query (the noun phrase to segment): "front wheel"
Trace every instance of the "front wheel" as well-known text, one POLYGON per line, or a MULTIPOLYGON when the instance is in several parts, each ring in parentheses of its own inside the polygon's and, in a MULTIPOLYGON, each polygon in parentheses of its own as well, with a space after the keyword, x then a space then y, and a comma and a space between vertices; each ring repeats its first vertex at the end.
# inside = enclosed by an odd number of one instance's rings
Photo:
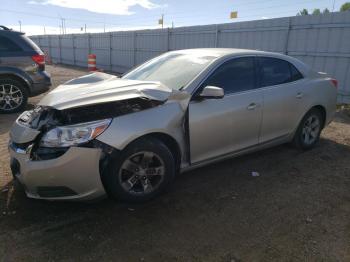
POLYGON ((322 114, 319 110, 315 109, 312 109, 306 114, 300 123, 293 140, 293 144, 297 147, 305 150, 313 148, 315 145, 319 140, 323 125, 323 118, 322 114))
POLYGON ((139 139, 131 144, 117 157, 110 162, 104 175, 104 183, 107 191, 112 197, 129 202, 143 202, 151 199, 163 192, 172 181, 175 176, 175 163, 173 155, 167 147, 159 140, 152 138, 139 139))

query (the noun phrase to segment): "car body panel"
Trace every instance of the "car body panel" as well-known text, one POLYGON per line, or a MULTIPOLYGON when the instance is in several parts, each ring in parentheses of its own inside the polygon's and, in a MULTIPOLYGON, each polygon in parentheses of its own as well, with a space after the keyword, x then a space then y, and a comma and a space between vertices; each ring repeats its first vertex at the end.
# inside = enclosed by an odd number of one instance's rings
POLYGON ((157 82, 138 81, 121 79, 104 73, 95 73, 78 78, 65 84, 59 86, 44 97, 38 104, 39 105, 53 107, 59 110, 70 108, 114 101, 125 100, 142 97, 155 100, 164 101, 168 98, 172 91, 172 90, 157 82))
POLYGON ((38 130, 33 129, 18 122, 18 118, 13 125, 11 129, 10 136, 11 141, 15 143, 22 144, 28 143, 34 141, 36 138, 41 132, 38 130))
POLYGON ((10 156, 15 158, 20 164, 21 169, 21 174, 14 174, 16 177, 25 187, 26 194, 30 197, 35 198, 41 198, 37 191, 37 187, 49 187, 64 186, 78 193, 76 195, 61 197, 48 198, 54 200, 58 200, 62 199, 69 200, 89 200, 101 197, 105 195, 105 191, 100 178, 99 169, 99 162, 101 153, 101 149, 72 147, 63 155, 55 159, 42 161, 34 161, 30 159, 29 154, 25 153, 19 153, 10 147, 9 150, 10 156))
POLYGON ((263 106, 263 117, 259 143, 263 143, 279 137, 285 136, 293 132, 298 124, 301 116, 302 116, 306 113, 302 105, 303 101, 298 97, 302 92, 305 79, 303 79, 298 81, 280 85, 266 87, 262 89, 264 99, 263 106))
POLYGON ((191 101, 189 108, 189 126, 191 157, 191 163, 196 163, 245 148, 258 144, 260 127, 262 114, 262 90, 253 90, 250 91, 226 95, 223 99, 209 99, 201 101, 191 101), (252 104, 256 104, 256 108, 252 109, 247 108, 252 104))
MULTIPOLYGON (((122 150, 133 141, 143 136, 158 133, 169 135, 176 141, 181 151, 182 160, 182 166, 187 166, 188 164, 186 157, 186 150, 184 126, 185 115, 186 111, 177 100, 171 100, 163 105, 138 112, 114 118, 107 130, 96 139, 119 150, 122 150), (150 118, 149 115, 155 116, 150 118)), ((189 99, 189 96, 183 95, 181 99, 189 99)))

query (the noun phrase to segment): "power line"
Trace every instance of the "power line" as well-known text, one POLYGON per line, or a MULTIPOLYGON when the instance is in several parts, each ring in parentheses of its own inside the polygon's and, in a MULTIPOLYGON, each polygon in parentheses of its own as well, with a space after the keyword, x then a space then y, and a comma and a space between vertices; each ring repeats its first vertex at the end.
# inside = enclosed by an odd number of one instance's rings
MULTIPOLYGON (((61 25, 59 26, 60 30, 63 34, 67 33, 66 28, 66 20, 68 21, 85 22, 85 28, 86 26, 86 22, 89 22, 91 24, 99 24, 103 25, 105 32, 105 26, 107 25, 116 26, 120 27, 120 23, 111 23, 87 19, 82 19, 70 18, 68 17, 64 18, 57 16, 39 15, 43 18, 54 19, 60 19, 61 25)), ((136 22, 141 23, 142 21, 142 26, 146 27, 147 26, 152 26, 156 25, 157 18, 153 16, 148 18, 147 17, 141 18, 130 18, 124 19, 121 21, 126 22, 134 20, 136 22), (153 22, 150 24, 144 24, 149 21, 153 22)), ((179 24, 189 20, 188 18, 201 18, 203 17, 208 18, 208 15, 203 15, 206 13, 200 12, 204 14, 199 16, 197 15, 194 17, 192 12, 188 14, 184 12, 176 12, 180 14, 183 13, 183 16, 177 16, 168 20, 172 20, 179 24)), ((314 3, 314 1, 303 1, 301 2, 296 2, 289 4, 282 4, 266 6, 262 8, 250 8, 249 11, 271 9, 278 7, 289 6, 293 5, 294 6, 297 4, 304 5, 308 3, 314 3)), ((278 12, 270 13, 270 12, 257 15, 253 15, 239 16, 237 19, 238 21, 243 18, 252 18, 272 15, 276 15, 276 14, 280 16, 284 14, 288 14, 295 13, 295 11, 289 11, 284 13, 278 12)), ((6 9, 0 9, 0 11, 3 11, 12 13, 21 14, 38 17, 37 13, 19 11, 6 9)), ((259 1, 251 1, 244 5, 257 3, 259 1)), ((172 13, 171 12, 165 15, 169 17, 172 13)), ((267 0, 264 2, 268 2, 272 0, 267 0)), ((226 12, 223 16, 226 17, 226 12)), ((211 18, 213 13, 211 12, 211 18)), ((238 6, 243 6, 241 5, 235 5, 238 6)))
MULTIPOLYGON (((114 23, 109 23, 104 21, 100 21, 88 19, 79 19, 75 18, 65 17, 65 20, 71 21, 82 22, 87 22, 91 24, 112 25, 116 26, 120 26, 120 22, 127 22, 134 21, 138 22, 151 21, 149 20, 156 21, 157 19, 155 15, 151 17, 135 18, 121 18, 118 24, 114 23)), ((249 11, 262 10, 279 7, 288 6, 294 6, 297 4, 302 4, 304 5, 308 3, 314 3, 314 0, 309 1, 295 2, 288 4, 282 4, 266 6, 262 8, 250 8, 249 11)), ((200 13, 204 15, 200 16, 194 16, 197 17, 207 17, 208 13, 201 11, 191 11, 191 13, 178 12, 174 13, 167 13, 164 15, 172 17, 171 14, 186 14, 183 16, 177 16, 173 18, 180 19, 188 17, 193 17, 193 13, 200 13)), ((38 14, 29 12, 18 11, 6 9, 0 9, 2 11, 14 13, 27 15, 34 16, 38 17, 38 14)), ((60 17, 56 16, 40 15, 40 17, 51 19, 63 19, 60 17)), ((243 6, 246 6, 250 4, 254 4, 262 1, 251 1, 243 6)), ((242 5, 234 5, 234 7, 237 11, 237 7, 242 6, 242 5)), ((210 10, 210 16, 214 13, 210 10)), ((273 0, 267 0, 263 3, 268 2, 273 0)), ((322 0, 325 1, 330 1, 328 0, 322 0)), ((240 16, 237 18, 241 18, 240 16)), ((261 14, 264 15, 266 14, 261 14)))

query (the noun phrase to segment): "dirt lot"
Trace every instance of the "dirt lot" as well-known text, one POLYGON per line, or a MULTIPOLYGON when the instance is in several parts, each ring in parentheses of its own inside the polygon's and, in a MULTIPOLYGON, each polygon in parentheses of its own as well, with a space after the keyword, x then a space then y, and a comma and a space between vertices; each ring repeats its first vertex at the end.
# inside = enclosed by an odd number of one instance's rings
MULTIPOLYGON (((308 152, 301 152, 286 145, 226 161, 190 172, 179 176, 169 193, 147 204, 131 206, 105 199, 97 203, 86 204, 46 202, 27 199, 19 186, 13 186, 9 173, 7 148, 8 131, 16 115, 0 115, 0 209, 0 261, 55 261, 60 260, 77 261, 96 260, 119 261, 350 261, 350 118, 345 111, 341 111, 334 122, 323 131, 322 138, 318 147, 308 152), (259 171, 260 177, 251 177, 251 171, 259 171)), ((86 73, 81 70, 59 67, 49 67, 56 85, 67 80, 86 73)), ((40 98, 30 99, 30 104, 35 104, 40 98)))

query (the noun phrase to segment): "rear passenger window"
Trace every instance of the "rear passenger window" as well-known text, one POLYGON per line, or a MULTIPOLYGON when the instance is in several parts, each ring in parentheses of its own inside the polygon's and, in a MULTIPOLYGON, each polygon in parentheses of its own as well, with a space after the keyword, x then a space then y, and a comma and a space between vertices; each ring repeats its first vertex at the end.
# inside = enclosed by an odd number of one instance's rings
POLYGON ((0 52, 10 52, 21 51, 21 48, 14 42, 10 39, 6 37, 2 36, 0 36, 0 52))
POLYGON ((292 81, 296 81, 303 78, 302 74, 298 71, 294 65, 290 64, 291 70, 291 75, 292 81))
POLYGON ((205 81, 204 86, 209 86, 207 85, 223 88, 226 94, 228 94, 243 91, 250 90, 255 88, 255 74, 254 57, 243 57, 241 58, 237 58, 226 62, 216 69, 212 75, 205 81))
POLYGON ((275 58, 260 58, 260 71, 261 87, 271 86, 276 85, 292 82, 298 80, 302 78, 302 76, 299 71, 295 67, 295 66, 288 62, 284 60, 275 58))

